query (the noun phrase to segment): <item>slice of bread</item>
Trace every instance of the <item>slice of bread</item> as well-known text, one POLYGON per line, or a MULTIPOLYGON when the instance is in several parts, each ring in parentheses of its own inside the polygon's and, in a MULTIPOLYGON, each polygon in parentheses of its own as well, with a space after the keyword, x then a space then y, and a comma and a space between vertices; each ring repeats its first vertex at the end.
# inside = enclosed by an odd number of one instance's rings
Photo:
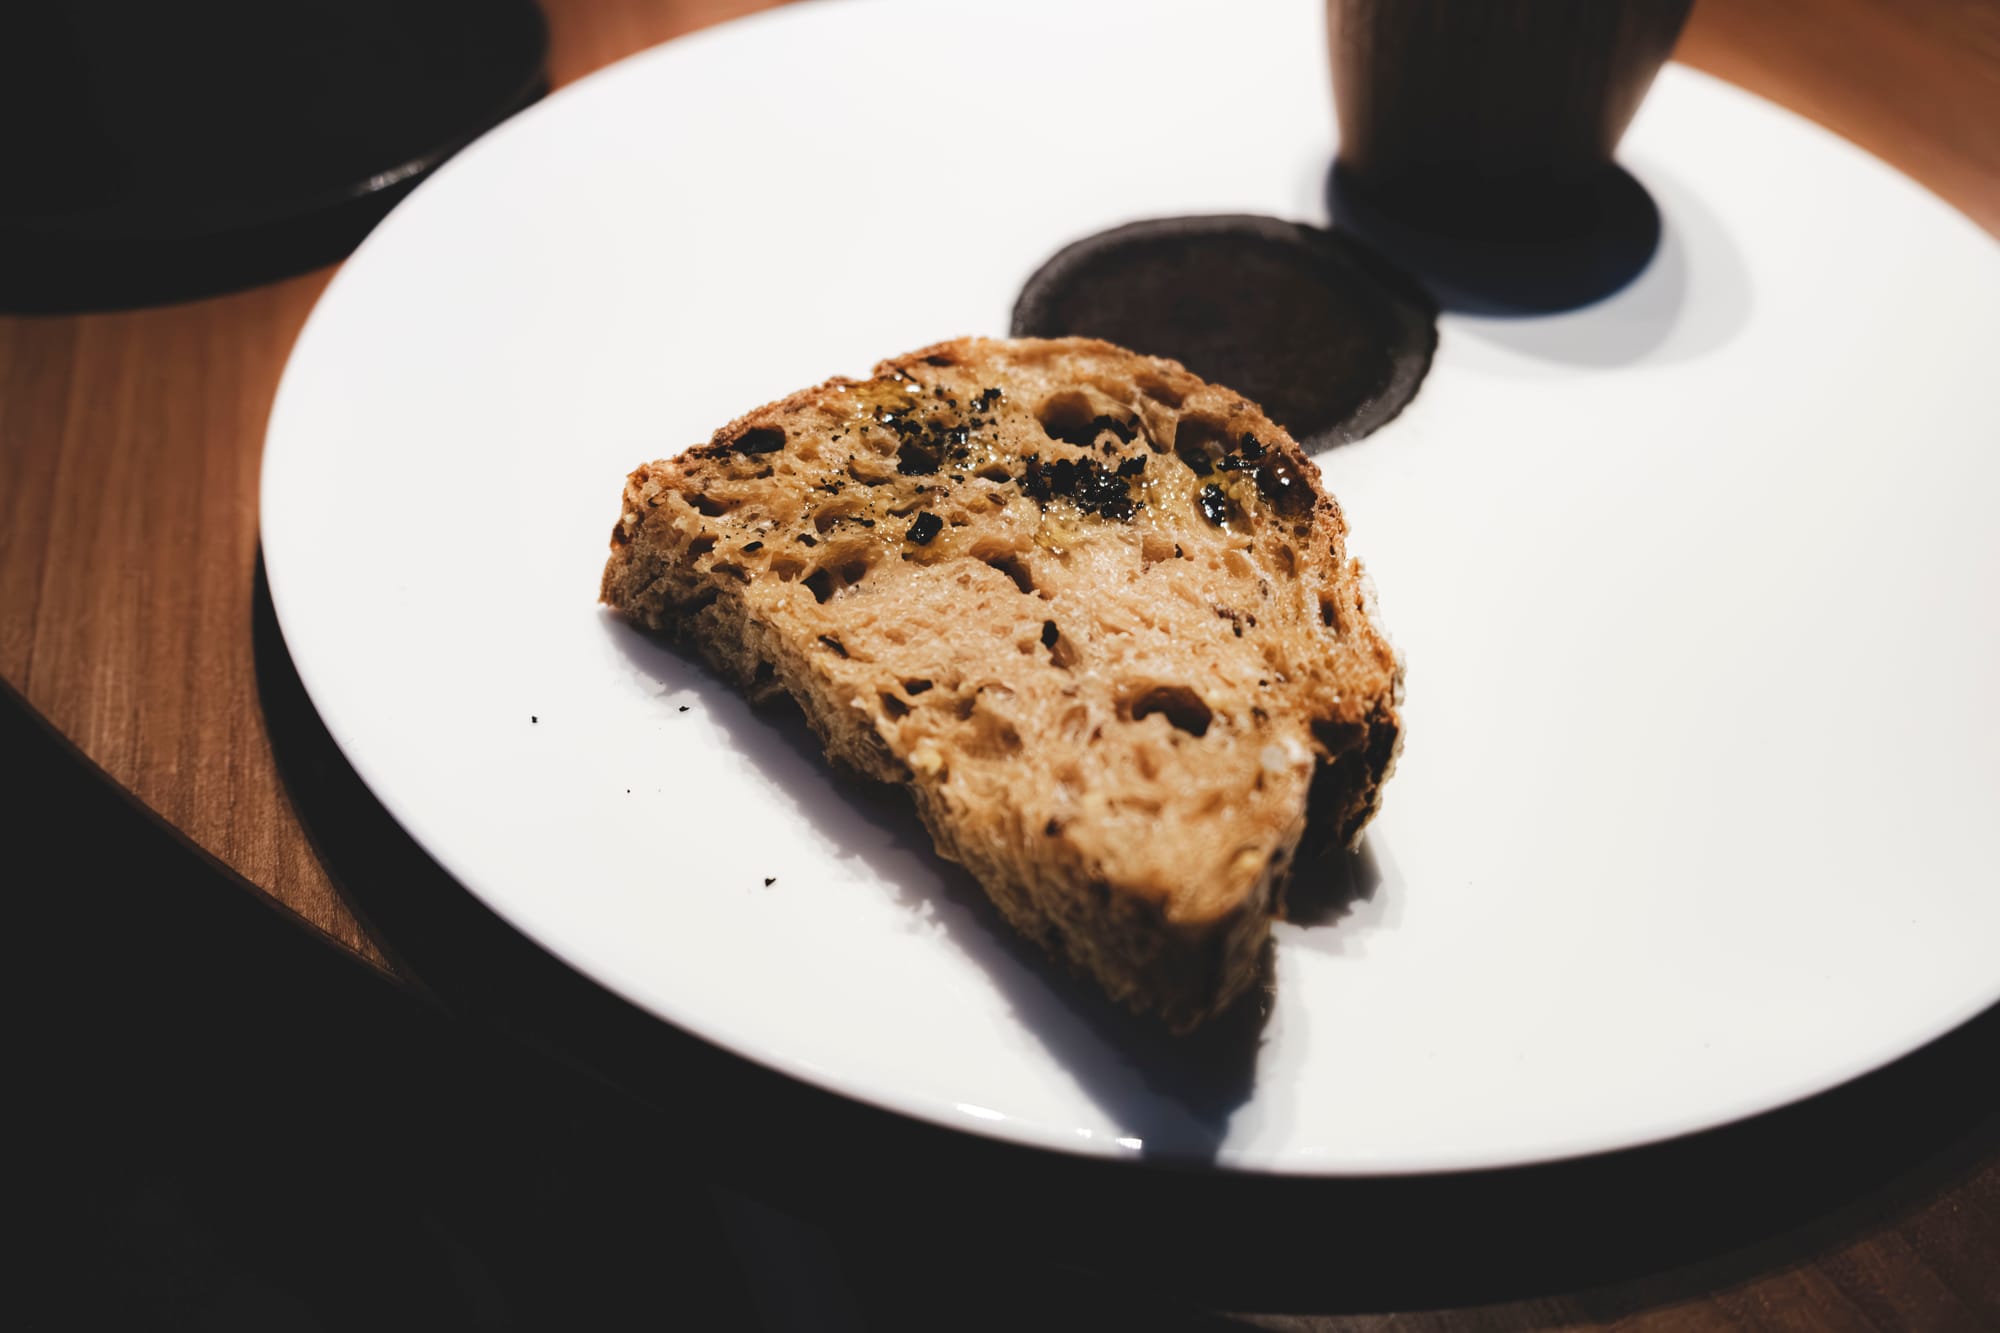
POLYGON ((753 700, 794 699, 838 766, 908 788, 940 854, 965 865, 1017 929, 1093 974, 1114 999, 1185 1031, 1220 1012, 1256 981, 1270 923, 1310 818, 1334 839, 1351 842, 1374 811, 1399 745, 1400 663, 1378 628, 1362 567, 1345 554, 1343 518, 1310 459, 1253 404, 1168 362, 1092 340, 965 339, 886 361, 866 383, 837 378, 746 415, 679 457, 642 466, 628 478, 600 595, 628 619, 694 647, 753 700))

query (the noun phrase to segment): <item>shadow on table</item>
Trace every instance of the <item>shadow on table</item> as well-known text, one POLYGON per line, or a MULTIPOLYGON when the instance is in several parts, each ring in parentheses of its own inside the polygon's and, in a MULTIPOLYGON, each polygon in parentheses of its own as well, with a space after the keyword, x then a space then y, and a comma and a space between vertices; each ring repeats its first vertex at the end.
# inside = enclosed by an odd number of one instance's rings
POLYGON ((426 858, 368 794, 313 714, 282 644, 259 574, 256 639, 261 696, 287 787, 324 862, 377 941, 475 1034, 496 1033, 585 1077, 566 1096, 638 1099, 631 1153, 637 1163, 667 1159, 816 1226, 869 1308, 964 1310, 968 1291, 1016 1301, 1053 1290, 1073 1306, 1127 1311, 1172 1306, 1338 1311, 1453 1307, 1592 1288, 1593 1311, 1657 1305, 1808 1257, 1917 1205, 1995 1154, 1996 1126, 1988 1076, 2000 1054, 2000 1011, 1993 1011, 1876 1075, 1748 1122, 1649 1148, 1533 1168, 1436 1176, 1316 1180, 1076 1158, 977 1139, 875 1110, 776 1076, 649 1018, 563 966, 498 920, 426 858))
POLYGON ((437 1005, 343 950, 193 846, 116 786, 0 682, 0 809, 12 950, 7 1080, 12 1142, 6 1202, 20 1229, 9 1247, 7 1326, 31 1330, 252 1329, 267 1332, 392 1329, 628 1328, 637 1310, 664 1308, 698 1328, 755 1329, 755 1308, 714 1193, 670 1154, 643 1150, 656 1119, 628 1097, 486 1030, 452 1021, 437 1005))

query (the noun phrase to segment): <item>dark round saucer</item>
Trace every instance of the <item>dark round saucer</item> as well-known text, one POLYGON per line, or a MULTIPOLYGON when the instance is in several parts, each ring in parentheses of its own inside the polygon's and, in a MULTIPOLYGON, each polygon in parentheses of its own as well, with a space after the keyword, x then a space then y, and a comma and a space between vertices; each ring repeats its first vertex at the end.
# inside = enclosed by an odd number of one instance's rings
POLYGON ((1245 394, 1309 449, 1361 439, 1394 418, 1415 397, 1436 348, 1436 307, 1420 287, 1348 235, 1267 216, 1217 215, 1150 219, 1087 236, 1064 247, 1027 279, 1012 315, 1013 336, 1089 336, 1180 362, 1196 374, 1245 394))

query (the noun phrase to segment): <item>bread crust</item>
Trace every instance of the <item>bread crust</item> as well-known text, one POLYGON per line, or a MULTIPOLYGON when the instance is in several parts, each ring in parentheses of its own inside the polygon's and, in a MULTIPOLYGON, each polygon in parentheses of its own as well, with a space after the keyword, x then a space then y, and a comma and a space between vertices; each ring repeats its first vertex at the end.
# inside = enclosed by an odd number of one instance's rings
POLYGON ((889 359, 866 381, 835 378, 744 415, 677 457, 643 465, 628 477, 601 588, 602 600, 634 623, 691 647, 755 702, 795 701, 837 767, 908 789, 939 853, 966 866, 1015 928, 1094 976, 1112 998, 1184 1032, 1222 1011, 1251 987, 1309 818, 1330 839, 1352 843, 1375 810, 1400 745, 1401 664, 1381 631, 1361 564, 1346 555, 1344 517, 1313 463, 1256 405, 1169 362, 1089 339, 958 339, 889 359))

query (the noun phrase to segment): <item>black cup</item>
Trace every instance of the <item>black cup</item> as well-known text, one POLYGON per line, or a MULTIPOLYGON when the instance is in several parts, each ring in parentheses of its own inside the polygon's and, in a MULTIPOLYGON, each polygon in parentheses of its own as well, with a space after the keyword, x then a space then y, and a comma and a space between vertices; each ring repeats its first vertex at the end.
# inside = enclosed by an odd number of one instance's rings
POLYGON ((1599 187, 1617 144, 1677 39, 1693 0, 1327 0, 1328 32, 1334 96, 1341 132, 1338 167, 1347 185, 1391 212, 1491 231, 1541 227, 1576 197, 1599 187))

